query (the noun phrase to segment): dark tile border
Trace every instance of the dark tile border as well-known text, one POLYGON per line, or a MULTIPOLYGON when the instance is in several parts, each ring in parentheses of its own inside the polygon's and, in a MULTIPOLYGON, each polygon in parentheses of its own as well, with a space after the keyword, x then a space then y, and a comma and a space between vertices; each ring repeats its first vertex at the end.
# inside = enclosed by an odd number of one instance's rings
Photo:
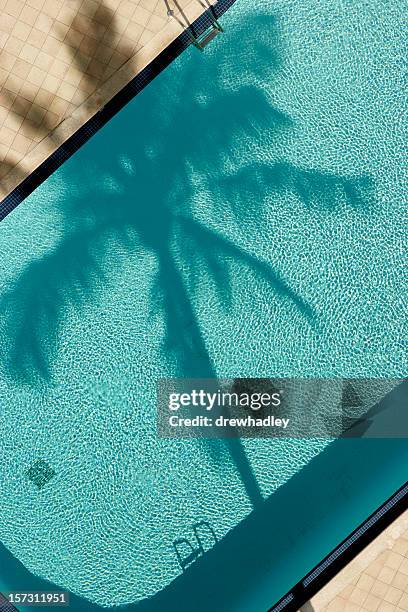
POLYGON ((182 53, 185 49, 191 45, 192 39, 191 31, 198 37, 211 25, 214 16, 217 18, 221 16, 234 4, 236 0, 218 0, 212 9, 208 9, 191 24, 191 30, 185 30, 147 66, 121 90, 99 111, 69 138, 37 168, 0 202, 0 222, 69 158, 144 88, 182 53))
POLYGON ((18 612, 17 608, 15 608, 15 606, 9 602, 9 600, 0 593, 0 612, 18 612))
POLYGON ((315 595, 340 571, 384 530, 408 508, 408 481, 390 498, 328 555, 271 608, 267 612, 295 612, 315 595))

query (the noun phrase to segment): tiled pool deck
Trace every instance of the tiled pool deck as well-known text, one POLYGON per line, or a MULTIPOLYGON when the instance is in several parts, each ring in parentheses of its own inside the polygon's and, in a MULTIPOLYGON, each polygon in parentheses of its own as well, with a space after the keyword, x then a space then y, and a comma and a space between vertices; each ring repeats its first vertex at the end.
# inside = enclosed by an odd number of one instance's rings
POLYGON ((312 609, 318 612, 408 612, 408 510, 387 529, 370 544, 325 587, 311 601, 312 609))
POLYGON ((207 0, 0 0, 0 201, 148 64, 213 2, 207 0), (174 16, 168 16, 168 9, 174 11, 174 16))

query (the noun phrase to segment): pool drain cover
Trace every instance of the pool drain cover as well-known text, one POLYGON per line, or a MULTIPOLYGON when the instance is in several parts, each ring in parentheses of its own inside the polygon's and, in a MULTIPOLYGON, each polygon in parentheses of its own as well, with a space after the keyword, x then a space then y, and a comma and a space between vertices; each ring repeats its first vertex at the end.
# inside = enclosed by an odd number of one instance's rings
POLYGON ((44 487, 53 477, 55 474, 55 472, 47 462, 43 460, 38 460, 33 463, 26 473, 30 481, 34 484, 40 489, 44 487))

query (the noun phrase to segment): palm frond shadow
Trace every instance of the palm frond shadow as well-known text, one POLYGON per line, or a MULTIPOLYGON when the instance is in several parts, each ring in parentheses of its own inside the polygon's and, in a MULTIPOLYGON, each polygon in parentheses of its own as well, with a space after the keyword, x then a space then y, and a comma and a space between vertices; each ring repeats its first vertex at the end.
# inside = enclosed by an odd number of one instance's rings
POLYGON ((263 197, 276 193, 288 192, 298 197, 304 205, 312 209, 331 211, 342 203, 359 210, 367 209, 372 201, 374 188, 372 179, 366 176, 350 177, 339 176, 320 171, 298 168, 289 163, 281 162, 268 165, 250 164, 240 170, 232 176, 226 176, 222 177, 220 184, 230 203, 235 207, 237 203, 236 199, 239 193, 238 188, 241 184, 248 191, 253 191, 256 185, 263 197))
POLYGON ((97 237, 93 230, 84 229, 74 233, 61 243, 58 248, 30 264, 8 291, 3 293, 0 300, 3 317, 2 328, 9 341, 1 347, 0 355, 7 370, 14 380, 21 383, 35 384, 39 378, 49 379, 51 375, 50 366, 50 356, 55 352, 60 326, 67 307, 71 306, 79 308, 95 286, 106 279, 105 273, 91 249, 97 237), (69 285, 69 294, 64 293, 69 285))
POLYGON ((230 283, 227 271, 221 267, 222 258, 217 258, 217 253, 226 255, 248 266, 252 271, 269 284, 280 297, 289 299, 312 324, 314 320, 314 311, 310 305, 293 291, 281 276, 268 264, 262 261, 258 258, 246 252, 240 247, 236 245, 226 237, 220 237, 215 231, 189 219, 180 219, 183 225, 199 246, 201 252, 209 252, 208 259, 210 268, 213 272, 213 276, 219 289, 225 286, 225 282, 230 283))
MULTIPOLYGON (((161 78, 137 99, 137 115, 126 115, 131 133, 124 139, 124 130, 110 130, 109 151, 103 156, 97 154, 101 133, 87 145, 89 160, 95 155, 97 162, 85 162, 79 153, 59 171, 67 182, 89 184, 89 174, 100 177, 97 187, 91 178, 93 195, 73 196, 60 203, 64 226, 61 239, 52 252, 29 265, 1 300, 3 337, 8 338, 2 355, 5 372, 18 384, 29 384, 39 377, 48 380, 52 377, 52 363, 57 353, 58 332, 66 310, 73 306, 78 308, 96 292, 101 281, 109 278, 109 272, 101 263, 113 238, 130 252, 140 248, 153 254, 157 262, 156 289, 152 295, 152 315, 159 310, 165 320, 166 331, 163 343, 169 359, 180 376, 216 377, 215 371, 195 309, 194 297, 183 272, 201 263, 210 273, 224 306, 231 302, 232 285, 228 266, 223 263, 223 255, 233 258, 268 283, 275 298, 297 309, 311 324, 315 318, 313 307, 293 290, 282 275, 235 244, 223 234, 197 220, 194 209, 195 179, 190 174, 217 176, 216 186, 238 217, 247 206, 246 198, 258 203, 258 218, 269 183, 276 190, 295 190, 308 206, 322 195, 315 186, 322 180, 324 197, 334 203, 345 194, 357 206, 367 204, 358 179, 337 177, 315 171, 305 171, 285 163, 283 171, 267 162, 251 160, 227 179, 219 176, 227 155, 234 160, 236 142, 255 141, 260 133, 268 132, 276 138, 283 129, 290 129, 291 119, 272 106, 261 87, 245 83, 228 86, 215 76, 219 67, 217 54, 206 56, 204 63, 199 54, 180 65, 176 83, 161 78), (194 263, 187 256, 196 251, 194 263)), ((245 24, 237 24, 252 50, 258 75, 270 82, 279 66, 279 46, 275 18, 265 15, 254 17, 250 34, 245 24), (266 30, 268 43, 263 42, 266 30)), ((227 451, 241 476, 249 498, 254 506, 262 501, 260 490, 239 439, 225 441, 211 440, 204 443, 216 461, 224 459, 227 451)))

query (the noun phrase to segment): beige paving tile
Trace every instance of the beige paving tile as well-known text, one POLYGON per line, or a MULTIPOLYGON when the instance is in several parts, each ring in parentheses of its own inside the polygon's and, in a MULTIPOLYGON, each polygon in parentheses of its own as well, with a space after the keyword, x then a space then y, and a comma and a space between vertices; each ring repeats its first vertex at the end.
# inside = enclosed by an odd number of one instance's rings
POLYGON ((379 612, 395 612, 396 608, 395 606, 387 602, 383 601, 382 601, 379 606, 377 610, 379 612))
POLYGON ((131 20, 143 26, 146 26, 149 21, 151 17, 151 12, 141 6, 137 6, 134 12, 131 20))
POLYGON ((329 605, 327 609, 328 611, 329 612, 343 612, 345 608, 346 604, 346 600, 340 597, 336 597, 329 605))
POLYGON ((6 51, 2 51, 0 55, 0 64, 3 70, 6 70, 10 74, 13 69, 14 65, 17 59, 16 55, 9 53, 6 51))
POLYGON ((31 84, 37 86, 39 89, 47 75, 46 71, 36 66, 33 66, 27 76, 26 80, 31 84))
POLYGON ((390 586, 386 593, 384 597, 384 600, 389 603, 396 605, 400 602, 402 595, 404 594, 402 590, 392 586, 390 586))
POLYGON ((5 13, 17 18, 19 17, 21 12, 24 7, 24 3, 20 0, 7 0, 6 4, 4 9, 5 13))
POLYGON ((9 37, 9 36, 7 33, 0 30, 0 48, 4 48, 6 44, 9 37))
POLYGON ((408 579, 407 575, 399 571, 397 571, 395 576, 394 577, 391 585, 401 589, 406 590, 408 589, 408 579))
POLYGON ((44 4, 44 0, 27 0, 27 4, 39 10, 41 10, 44 4))
POLYGON ((360 606, 354 603, 350 602, 346 602, 344 609, 344 612, 360 612, 360 606))
POLYGON ((371 593, 369 593, 364 603, 363 604, 362 608, 368 612, 377 612, 379 606, 382 600, 371 593))
POLYGON ((16 76, 11 74, 12 75, 9 75, 4 84, 5 89, 6 89, 16 94, 18 94, 20 91, 24 83, 24 80, 19 77, 16 76))
POLYGON ((53 24, 54 20, 46 14, 45 15, 42 11, 38 16, 34 25, 34 27, 43 32, 46 34, 48 34, 53 26, 53 24))
POLYGON ((24 44, 24 42, 11 35, 10 35, 6 42, 6 44, 4 48, 7 52, 16 56, 16 57, 19 56, 21 50, 24 44))
POLYGON ((360 606, 363 604, 367 596, 368 592, 356 586, 351 593, 349 597, 349 601, 360 606))
POLYGON ((22 10, 19 17, 19 21, 22 23, 28 24, 30 26, 34 26, 35 23, 39 15, 39 11, 32 7, 28 5, 26 5, 22 10))
POLYGON ((153 14, 150 18, 146 24, 146 28, 147 27, 149 31, 151 31, 155 33, 159 32, 164 26, 166 22, 164 18, 157 15, 153 14))
POLYGON ((47 36, 44 32, 37 29, 37 28, 33 27, 30 34, 29 39, 30 42, 35 48, 40 49, 41 47, 44 43, 47 37, 47 36))
POLYGON ((23 45, 19 54, 20 58, 29 62, 33 65, 35 65, 35 60, 39 53, 39 49, 28 42, 24 44, 23 45))
POLYGON ((120 4, 117 10, 118 15, 119 15, 127 19, 131 18, 135 10, 136 6, 133 2, 127 1, 125 1, 120 4))
POLYGON ((5 159, 7 152, 8 154, 9 148, 4 145, 0 145, 0 160, 2 161, 5 159))
POLYGON ((64 1, 62 0, 45 0, 45 1, 42 7, 42 12, 50 17, 55 19, 60 11, 62 6, 64 5, 64 1))
POLYGON ((22 117, 13 113, 8 112, 4 119, 2 126, 3 128, 6 127, 11 129, 15 131, 19 131, 22 124, 24 120, 24 117, 22 117))
POLYGON ((32 29, 33 28, 29 25, 21 21, 17 21, 11 33, 14 36, 18 39, 19 39, 25 42, 28 38, 32 29))
MULTIPOLYGON (((0 67, 0 80, 3 82, 7 79, 8 73, 7 71, 1 68, 1 65, 0 67)), ((1 102, 0 100, 0 104, 1 106, 1 102)), ((1 89, 0 91, 1 93, 1 89)))
POLYGON ((371 590, 371 593, 378 597, 382 600, 384 600, 385 594, 386 594, 388 589, 388 585, 380 580, 377 580, 373 586, 371 590))
POLYGON ((4 87, 3 88, 0 92, 0 106, 5 109, 10 110, 16 98, 16 94, 8 90, 4 87))
POLYGON ((32 69, 33 67, 31 63, 19 58, 16 58, 16 60, 13 66, 13 73, 17 76, 25 80, 32 69))
POLYGON ((11 147, 12 144, 14 140, 17 135, 17 131, 13 130, 12 128, 6 127, 2 127, 1 132, 1 138, 2 144, 6 146, 11 147))
POLYGON ((67 101, 65 102, 70 102, 72 99, 76 91, 76 88, 72 85, 63 81, 58 89, 57 94, 61 99, 67 101))
POLYGON ((393 548, 393 551, 398 553, 403 556, 408 557, 408 540, 404 538, 400 538, 395 544, 393 548))
POLYGON ((35 105, 45 109, 49 108, 50 104, 53 99, 53 94, 43 88, 40 88, 37 93, 34 99, 34 101, 35 105))
POLYGON ((44 80, 42 84, 43 88, 51 93, 56 94, 56 93, 60 86, 61 80, 56 77, 51 75, 52 74, 48 74, 46 78, 44 80))
POLYGON ((0 27, 0 31, 10 34, 12 31, 14 27, 17 22, 17 18, 11 15, 4 12, 1 17, 0 27))
POLYGON ((357 582, 357 586, 364 591, 368 593, 371 589, 374 584, 374 578, 369 575, 366 573, 362 573, 357 582))
POLYGON ((384 565, 384 566, 380 571, 378 575, 378 579, 386 584, 391 584, 392 581, 396 573, 396 571, 386 565, 384 565))
POLYGON ((400 568, 399 566, 399 571, 407 576, 408 576, 408 558, 404 558, 401 563, 400 568))
POLYGON ((387 567, 392 568, 390 569, 398 570, 403 560, 403 556, 399 553, 397 553, 397 552, 393 550, 389 552, 385 563, 387 567))
POLYGON ((41 125, 47 112, 46 109, 39 107, 35 107, 33 104, 27 114, 27 119, 29 119, 35 125, 41 125))
POLYGON ((342 598, 348 600, 353 592, 354 588, 355 585, 351 584, 348 584, 341 592, 340 594, 342 598))
POLYGON ((12 150, 25 154, 28 150, 32 142, 33 141, 25 136, 24 136, 19 132, 15 137, 12 143, 11 148, 12 150))
POLYGON ((350 606, 357 606, 358 610, 369 612, 408 612, 408 541, 406 537, 408 522, 408 510, 359 555, 343 570, 317 595, 311 601, 313 608, 316 612, 327 612, 332 609, 351 610, 350 606), (340 601, 344 608, 338 608, 340 601))
POLYGON ((376 560, 374 563, 370 564, 370 566, 366 569, 366 573, 372 577, 377 578, 379 574, 382 569, 383 565, 380 560, 376 560))

